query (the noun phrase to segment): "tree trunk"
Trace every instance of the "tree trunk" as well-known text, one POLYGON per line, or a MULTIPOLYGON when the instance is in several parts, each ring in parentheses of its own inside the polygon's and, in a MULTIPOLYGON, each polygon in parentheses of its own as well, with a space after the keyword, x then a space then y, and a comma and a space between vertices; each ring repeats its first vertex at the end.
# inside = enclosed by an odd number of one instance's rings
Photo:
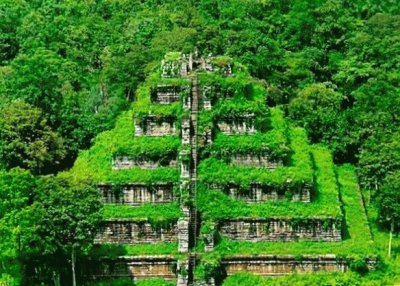
POLYGON ((394 228, 394 221, 392 220, 390 230, 389 239, 388 254, 389 259, 391 256, 392 241, 394 228))
POLYGON ((54 286, 60 286, 60 277, 59 273, 58 273, 55 271, 53 271, 53 278, 54 286))
POLYGON ((71 258, 72 274, 72 285, 75 286, 76 286, 76 277, 75 270, 76 254, 75 249, 76 248, 72 247, 71 258))

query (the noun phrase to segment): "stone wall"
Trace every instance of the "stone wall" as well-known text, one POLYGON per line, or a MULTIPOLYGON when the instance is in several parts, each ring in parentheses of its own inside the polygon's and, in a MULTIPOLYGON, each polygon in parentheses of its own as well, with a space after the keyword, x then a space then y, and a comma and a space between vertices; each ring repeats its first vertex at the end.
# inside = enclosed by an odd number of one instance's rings
POLYGON ((192 60, 188 58, 187 55, 183 54, 178 58, 173 59, 169 59, 165 58, 161 63, 161 76, 164 78, 169 78, 184 77, 188 75, 189 65, 189 61, 192 60))
POLYGON ((177 241, 177 224, 175 223, 166 228, 153 228, 151 224, 147 222, 140 222, 122 219, 113 219, 102 222, 99 233, 95 239, 95 243, 107 243, 130 244, 143 244, 148 243, 169 242, 173 242, 177 241))
POLYGON ((138 205, 146 203, 165 203, 174 201, 173 184, 171 183, 161 183, 155 184, 150 186, 145 184, 136 183, 134 184, 129 184, 122 187, 122 189, 117 191, 113 190, 111 185, 107 184, 100 184, 98 187, 101 194, 102 199, 104 203, 124 204, 133 205, 138 205))
POLYGON ((189 216, 185 216, 185 217, 179 219, 178 222, 177 229, 178 227, 178 250, 181 254, 182 253, 188 252, 189 248, 189 225, 190 221, 189 220, 189 216))
POLYGON ((291 241, 299 239, 303 240, 320 241, 328 241, 332 242, 337 241, 341 241, 341 224, 329 219, 309 219, 295 224, 288 219, 250 219, 238 219, 224 220, 219 223, 219 230, 222 235, 234 240, 255 241, 253 242, 264 241, 291 241))
POLYGON ((155 169, 159 167, 165 166, 166 167, 177 167, 177 162, 176 160, 172 160, 164 162, 157 161, 143 160, 136 160, 132 159, 128 156, 116 156, 112 161, 112 169, 115 170, 129 169, 133 168, 150 169, 155 169))
POLYGON ((177 131, 175 121, 171 118, 165 118, 165 120, 156 120, 156 118, 152 117, 148 116, 150 117, 147 117, 139 124, 137 120, 134 120, 135 130, 135 136, 158 136, 177 135, 177 131))
POLYGON ((211 100, 216 101, 214 100, 221 99, 228 99, 233 98, 235 94, 235 90, 232 88, 228 88, 226 89, 217 84, 215 84, 211 86, 209 85, 201 85, 201 98, 203 102, 203 107, 205 103, 205 101, 209 101, 210 103, 210 108, 211 110, 211 105, 216 102, 211 102, 211 100))
MULTIPOLYGON (((249 203, 254 203, 268 201, 276 201, 281 200, 288 199, 286 192, 283 190, 277 190, 276 188, 264 186, 260 184, 256 183, 252 183, 247 189, 241 190, 238 185, 233 184, 225 185, 214 184, 208 185, 208 188, 216 190, 221 190, 227 194, 233 199, 238 199, 243 200, 249 203)), ((291 200, 296 201, 308 203, 311 202, 311 192, 312 188, 308 185, 304 185, 299 189, 290 190, 292 195, 291 200)))
POLYGON ((332 272, 343 272, 349 269, 347 262, 339 259, 334 255, 312 256, 304 256, 300 259, 290 255, 285 256, 265 255, 266 256, 248 257, 236 257, 224 260, 222 264, 228 276, 240 272, 248 272, 264 276, 277 276, 295 272, 298 273, 308 273, 321 271, 332 272))
POLYGON ((181 139, 182 144, 190 144, 190 129, 191 131, 190 120, 188 119, 184 119, 182 123, 181 134, 181 139))
POLYGON ((254 125, 254 115, 252 114, 247 114, 249 115, 238 116, 237 118, 229 119, 224 119, 220 120, 217 124, 218 125, 218 129, 223 133, 227 135, 253 134, 256 132, 254 125))
POLYGON ((170 280, 176 279, 176 269, 177 261, 171 256, 123 256, 116 259, 109 259, 105 258, 100 262, 98 263, 98 267, 91 276, 97 279, 101 278, 120 277, 128 277, 134 280, 153 278, 158 278, 158 277, 170 280))
POLYGON ((171 104, 171 103, 180 101, 180 93, 182 90, 181 86, 169 85, 157 85, 157 87, 151 91, 152 102, 160 104, 171 104))
POLYGON ((230 159, 232 165, 239 165, 251 167, 260 167, 270 169, 275 169, 283 163, 276 160, 274 160, 270 159, 267 155, 257 155, 245 154, 247 155, 241 154, 235 154, 237 155, 233 155, 230 159))
MULTIPOLYGON (((279 276, 292 273, 309 273, 322 271, 327 272, 346 272, 349 268, 349 262, 336 256, 331 254, 325 255, 304 255, 300 257, 296 257, 292 255, 268 255, 246 256, 236 256, 225 259, 222 263, 227 276, 240 272, 248 272, 263 276, 279 276)), ((376 268, 376 258, 366 258, 366 261, 368 270, 372 270, 376 268)))

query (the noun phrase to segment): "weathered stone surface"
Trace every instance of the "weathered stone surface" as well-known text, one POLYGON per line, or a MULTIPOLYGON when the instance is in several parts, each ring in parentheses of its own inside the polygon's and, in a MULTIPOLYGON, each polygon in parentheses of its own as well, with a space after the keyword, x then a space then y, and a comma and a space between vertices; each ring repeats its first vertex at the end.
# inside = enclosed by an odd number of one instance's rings
POLYGON ((227 135, 253 134, 256 132, 254 125, 254 114, 248 114, 246 115, 241 115, 235 118, 227 118, 223 119, 217 123, 219 130, 223 133, 227 135))
POLYGON ((173 242, 177 240, 177 224, 172 224, 166 228, 153 228, 151 224, 147 222, 140 222, 122 219, 111 219, 113 220, 104 221, 101 226, 99 233, 95 239, 95 243, 107 243, 130 244, 142 244, 146 243, 169 242, 173 242))
POLYGON ((157 85, 157 87, 156 88, 152 90, 151 94, 152 98, 152 102, 160 104, 169 104, 180 101, 180 93, 182 90, 181 86, 171 85, 157 85))
POLYGON ((263 155, 241 154, 235 154, 237 155, 233 155, 230 159, 232 165, 239 165, 253 167, 260 167, 270 169, 275 169, 283 163, 275 160, 271 160, 267 155, 263 155))
POLYGON ((135 136, 152 136, 156 137, 159 136, 176 135, 177 133, 175 122, 173 118, 158 119, 153 116, 148 115, 140 124, 135 118, 134 122, 135 132, 135 136))
POLYGON ((190 177, 190 152, 186 150, 182 150, 179 155, 180 163, 181 175, 180 175, 182 179, 186 179, 190 177))
POLYGON ((205 252, 209 252, 212 251, 215 245, 215 237, 216 227, 215 223, 210 223, 209 228, 210 228, 208 233, 204 233, 202 234, 204 242, 204 250, 205 252))
POLYGON ((239 256, 227 259, 222 262, 228 276, 240 272, 248 272, 265 276, 277 276, 295 272, 298 273, 306 273, 322 271, 333 272, 343 272, 348 269, 348 265, 346 261, 338 259, 335 255, 311 256, 304 256, 300 259, 290 255, 285 256, 266 255, 264 256, 251 257, 239 256))
POLYGON ((310 219, 303 221, 294 223, 287 219, 252 219, 247 218, 243 219, 229 219, 219 222, 219 230, 222 235, 234 240, 255 241, 291 241, 299 239, 303 240, 320 241, 341 241, 341 223, 328 219, 310 219))
POLYGON ((134 184, 128 184, 122 187, 122 189, 117 191, 113 190, 112 185, 108 184, 100 184, 98 187, 102 197, 104 203, 124 204, 133 205, 138 205, 146 203, 165 203, 174 201, 173 184, 171 183, 160 183, 154 184, 150 186, 145 184, 136 183, 134 184))
POLYGON ((306 185, 304 187, 297 191, 293 192, 292 196, 292 200, 294 201, 303 202, 311 202, 311 192, 312 188, 310 186, 306 185))
POLYGON ((161 76, 164 78, 174 78, 183 76, 187 76, 189 67, 189 59, 186 55, 182 54, 178 57, 177 56, 169 57, 171 56, 166 56, 164 60, 162 60, 161 65, 161 76))
POLYGON ((203 109, 206 110, 211 110, 212 108, 211 101, 209 100, 204 100, 203 103, 203 109))
POLYGON ((112 161, 112 169, 115 170, 129 169, 133 168, 150 169, 155 169, 159 167, 165 166, 172 167, 177 167, 177 161, 175 160, 171 160, 168 162, 164 162, 145 160, 136 160, 132 159, 128 156, 116 156, 112 161))
MULTIPOLYGON (((243 200, 249 203, 254 203, 268 201, 275 201, 279 200, 288 199, 287 194, 283 191, 278 191, 276 188, 264 186, 258 183, 253 183, 246 189, 240 189, 239 185, 232 184, 224 185, 214 184, 208 185, 208 188, 215 190, 222 190, 227 194, 233 199, 238 199, 243 200)), ((295 190, 291 190, 292 198, 291 196, 292 201, 298 201, 307 203, 311 201, 311 186, 305 185, 299 189, 295 190)))
POLYGON ((209 85, 201 85, 201 99, 203 103, 203 108, 207 110, 207 106, 209 104, 205 102, 208 101, 210 104, 210 109, 213 103, 212 100, 221 99, 229 99, 233 98, 235 94, 235 90, 232 88, 222 88, 219 84, 215 84, 211 86, 209 85))
POLYGON ((187 216, 188 217, 180 218, 178 221, 178 251, 181 253, 188 252, 189 248, 189 217, 187 216))
POLYGON ((185 119, 182 124, 182 144, 190 144, 190 121, 189 119, 185 119))
POLYGON ((122 256, 115 259, 104 258, 97 264, 98 266, 96 270, 95 268, 91 276, 98 279, 103 277, 107 279, 111 277, 128 277, 134 280, 136 280, 160 277, 169 280, 176 280, 176 267, 177 263, 173 256, 122 256))
POLYGON ((184 260, 178 261, 177 266, 177 286, 188 286, 189 284, 189 278, 188 274, 189 270, 189 263, 188 259, 186 259, 184 260))
POLYGON ((196 280, 195 285, 198 286, 215 286, 216 284, 215 279, 212 277, 210 278, 206 281, 202 280, 196 280))
POLYGON ((201 137, 200 139, 199 137, 199 141, 203 143, 201 144, 208 145, 212 143, 212 129, 210 127, 206 127, 201 137))
POLYGON ((184 97, 183 100, 183 108, 185 111, 189 111, 191 107, 191 98, 189 95, 188 97, 184 97))

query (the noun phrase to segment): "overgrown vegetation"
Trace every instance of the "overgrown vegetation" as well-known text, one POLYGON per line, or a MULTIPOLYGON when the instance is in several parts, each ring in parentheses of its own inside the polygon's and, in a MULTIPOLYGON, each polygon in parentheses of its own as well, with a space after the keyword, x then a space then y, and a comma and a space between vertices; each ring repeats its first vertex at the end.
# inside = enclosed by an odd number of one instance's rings
MULTIPOLYGON (((210 126, 216 136, 213 147, 202 151, 210 158, 201 162, 200 177, 205 184, 212 180, 224 184, 233 180, 245 188, 256 177, 266 185, 288 192, 305 184, 316 184, 316 197, 310 210, 284 201, 277 204, 278 213, 288 209, 307 215, 319 205, 319 213, 339 213, 331 156, 321 146, 310 149, 307 138, 314 144, 321 144, 331 150, 335 163, 354 163, 368 210, 368 222, 372 228, 374 244, 370 245, 355 189, 355 171, 348 165, 336 169, 348 235, 342 250, 354 248, 356 253, 362 253, 359 243, 374 249, 384 258, 386 268, 364 278, 352 274, 338 275, 317 275, 315 279, 297 276, 275 280, 279 284, 307 284, 368 285, 394 283, 399 275, 398 218, 398 171, 400 166, 399 97, 399 45, 400 5, 393 0, 336 0, 252 1, 248 0, 156 1, 24 1, 0 0, 0 193, 0 283, 29 285, 54 283, 58 278, 70 285, 69 243, 55 243, 64 231, 72 229, 76 221, 85 222, 92 214, 97 217, 98 200, 92 183, 110 183, 116 185, 135 182, 151 184, 161 181, 176 183, 180 180, 178 169, 165 167, 154 170, 112 170, 111 163, 115 156, 128 156, 135 160, 149 159, 164 162, 176 157, 181 147, 177 136, 155 140, 134 138, 133 118, 143 122, 150 111, 159 121, 165 116, 175 119, 178 128, 186 114, 179 103, 165 106, 151 104, 149 95, 159 83, 183 87, 180 97, 187 97, 189 81, 185 79, 161 79, 158 64, 166 52, 175 51, 164 58, 166 63, 175 61, 182 54, 196 50, 201 54, 224 55, 212 59, 216 74, 199 74, 200 83, 215 87, 209 95, 214 109, 199 114, 199 132, 210 126), (283 160, 285 164, 273 172, 261 172, 253 168, 234 167, 221 160, 227 152, 265 154, 283 160), (256 113, 256 129, 263 132, 250 139, 246 136, 228 137, 218 133, 215 122, 245 113, 256 113), (276 126, 275 113, 283 113, 292 121, 288 125, 281 116, 282 127, 276 126), (61 173, 56 179, 42 176, 68 170, 74 164, 73 171, 61 173), (324 197, 319 196, 322 188, 329 196, 329 204, 324 205, 324 197), (391 258, 387 256, 391 230, 393 230, 391 258), (228 64, 232 66, 234 76, 224 77, 228 64), (54 227, 46 229, 50 220, 54 227), (91 209, 83 215, 81 209, 91 209)), ((252 215, 270 214, 269 202, 252 212, 246 206, 229 199, 219 191, 210 191, 200 191, 199 206, 207 213, 207 199, 218 199, 224 206, 213 204, 221 215, 237 212, 252 215)), ((227 283, 259 284, 276 283, 264 278, 231 278, 227 283)), ((295 244, 277 245, 278 249, 331 249, 323 243, 314 245, 299 246, 295 244)), ((178 209, 166 207, 165 212, 148 211, 159 221, 168 212, 178 217, 178 209)), ((90 242, 77 253, 79 259, 86 255, 90 242)), ((134 214, 120 210, 128 216, 145 217, 141 213, 134 214)), ((162 281, 150 282, 162 286, 162 281)), ((110 208, 109 214, 118 213, 110 208)))

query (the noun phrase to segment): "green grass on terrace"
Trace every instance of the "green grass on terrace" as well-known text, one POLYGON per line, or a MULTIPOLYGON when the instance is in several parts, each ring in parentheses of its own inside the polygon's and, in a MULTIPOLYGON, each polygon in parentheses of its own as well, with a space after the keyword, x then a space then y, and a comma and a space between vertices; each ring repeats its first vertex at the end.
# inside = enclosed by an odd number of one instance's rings
MULTIPOLYGON (((145 170, 138 168, 126 170, 112 171, 112 160, 114 155, 127 155, 135 159, 146 158, 150 158, 154 160, 161 160, 172 157, 177 153, 180 147, 179 136, 171 136, 152 138, 134 138, 134 126, 133 122, 134 110, 157 112, 164 114, 173 114, 178 116, 181 109, 181 103, 170 105, 158 105, 150 104, 150 87, 160 81, 164 82, 167 80, 161 80, 157 74, 153 74, 137 92, 137 100, 129 111, 122 113, 117 120, 115 128, 109 131, 103 132, 96 137, 95 144, 88 150, 82 151, 78 157, 73 168, 67 173, 60 174, 63 176, 68 177, 73 180, 91 180, 95 182, 112 183, 120 183, 118 184, 138 182, 151 183, 162 181, 173 182, 179 182, 179 172, 178 168, 169 168, 165 167, 154 170, 145 170)), ((171 79, 167 81, 179 84, 188 84, 188 79, 171 79)))
POLYGON ((113 155, 118 156, 128 156, 133 159, 159 160, 170 158, 176 159, 178 155, 179 150, 181 146, 181 139, 177 136, 173 136, 151 137, 144 136, 142 137, 137 137, 132 140, 128 141, 120 142, 113 152, 113 155))
MULTIPOLYGON (((213 255, 224 257, 235 255, 260 255, 264 254, 287 255, 310 255, 333 254, 340 256, 359 258, 376 255, 377 254, 373 245, 365 213, 362 203, 354 168, 350 165, 344 165, 336 168, 341 195, 343 203, 346 224, 348 227, 343 241, 339 242, 312 242, 308 241, 286 242, 257 242, 259 243, 234 241, 223 239, 216 247, 213 255)), ((320 160, 323 161, 326 159, 322 155, 328 152, 321 147, 317 147, 318 154, 316 161, 320 160)), ((327 183, 328 180, 321 177, 319 184, 330 184, 334 182, 327 183)), ((325 208, 321 205, 320 208, 325 208)))
POLYGON ((102 209, 102 215, 104 219, 120 218, 127 219, 131 219, 137 221, 149 221, 153 224, 162 223, 175 222, 183 215, 178 203, 158 204, 155 205, 151 203, 133 207, 128 205, 108 204, 104 205, 102 209))
POLYGON ((173 281, 168 281, 162 278, 153 278, 145 279, 134 282, 132 279, 128 278, 113 278, 109 279, 90 282, 84 285, 87 286, 175 286, 177 282, 173 281))
POLYGON ((222 133, 218 133, 212 144, 206 149, 212 155, 218 157, 225 157, 234 154, 252 154, 257 155, 266 154, 275 159, 287 159, 290 153, 288 138, 287 125, 283 117, 283 111, 278 108, 271 108, 271 124, 273 129, 266 132, 258 132, 253 135, 239 135, 233 136, 225 135, 222 133))
POLYGON ((290 145, 292 153, 290 160, 290 167, 282 166, 272 171, 261 168, 257 168, 236 166, 232 166, 224 162, 213 157, 204 160, 200 162, 198 172, 200 181, 207 184, 223 184, 234 183, 244 187, 248 186, 251 182, 258 182, 268 186, 272 186, 278 188, 282 188, 297 186, 302 186, 304 183, 313 184, 313 170, 307 136, 303 128, 291 128, 289 132, 290 145))
MULTIPOLYGON (((220 98, 217 96, 224 96, 225 91, 229 93, 235 97, 240 98, 246 101, 261 101, 266 98, 266 91, 261 81, 255 79, 251 77, 247 71, 245 71, 243 67, 239 67, 235 71, 234 76, 225 76, 218 73, 202 72, 198 74, 198 80, 202 87, 208 86, 212 86, 215 88, 220 88, 221 94, 209 94, 209 99, 215 102, 216 101, 224 98, 220 98)), ((265 101, 262 103, 265 104, 265 101)))
POLYGON ((119 256, 125 256, 148 255, 169 255, 178 256, 178 243, 177 242, 173 243, 166 243, 144 244, 105 244, 95 245, 92 250, 91 254, 96 257, 102 257, 115 258, 119 256))
POLYGON ((151 102, 151 90, 159 85, 163 85, 184 86, 188 87, 181 92, 181 97, 189 96, 191 81, 187 78, 176 78, 166 79, 161 77, 159 72, 155 72, 150 74, 143 85, 140 86, 136 92, 136 100, 132 107, 132 111, 136 114, 140 114, 142 115, 150 113, 156 115, 176 115, 178 118, 182 113, 182 106, 181 102, 177 102, 170 104, 166 105, 162 104, 156 104, 151 102))
POLYGON ((242 114, 252 113, 256 116, 254 124, 257 130, 264 131, 269 130, 271 126, 270 109, 265 104, 267 92, 261 82, 251 78, 247 72, 240 71, 233 76, 226 77, 216 73, 199 73, 199 80, 204 89, 207 86, 213 86, 214 90, 206 92, 205 96, 211 100, 213 106, 211 111, 201 111, 199 115, 199 129, 203 130, 204 127, 221 120, 232 119, 242 114))
MULTIPOLYGON (((209 190, 200 187, 198 193, 198 207, 203 213, 203 219, 219 220, 226 218, 249 217, 275 217, 304 219, 313 217, 326 218, 336 218, 340 219, 342 215, 338 198, 338 190, 331 153, 326 149, 320 146, 312 146, 312 152, 315 163, 316 185, 316 197, 311 203, 307 203, 286 201, 277 201, 279 202, 270 201, 253 204, 249 204, 243 201, 231 199, 229 196, 218 190, 209 190)), ((243 181, 252 173, 243 168, 243 171, 231 175, 238 176, 238 182, 243 181)), ((262 171, 265 173, 275 174, 275 172, 282 172, 281 171, 262 171)), ((221 169, 228 174, 230 169, 221 169)), ((213 174, 217 178, 219 174, 213 174)), ((209 176, 203 174, 201 176, 209 176)))

